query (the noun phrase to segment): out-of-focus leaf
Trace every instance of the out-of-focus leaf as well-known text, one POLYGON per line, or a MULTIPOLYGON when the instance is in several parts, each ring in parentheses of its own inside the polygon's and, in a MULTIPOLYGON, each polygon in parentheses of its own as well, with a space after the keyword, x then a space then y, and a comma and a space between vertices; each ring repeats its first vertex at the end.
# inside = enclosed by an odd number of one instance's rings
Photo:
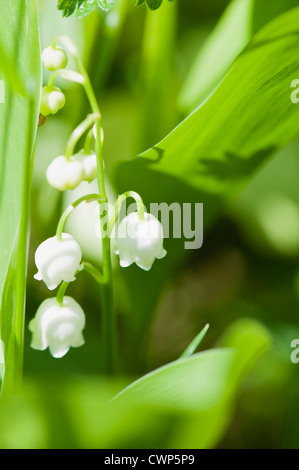
POLYGON ((82 17, 90 13, 95 9, 97 5, 97 1, 95 0, 88 0, 84 2, 80 4, 79 4, 76 10, 76 14, 78 17, 82 17))
POLYGON ((26 381, 22 395, 7 396, 0 403, 0 448, 7 448, 147 448, 210 448, 216 445, 231 419, 236 395, 243 376, 269 345, 269 334, 258 322, 251 320, 239 320, 231 329, 222 341, 226 348, 208 350, 188 358, 176 360, 142 377, 125 388, 129 380, 110 379, 98 377, 70 377, 62 379, 50 380, 45 377, 26 381))
MULTIPOLYGON (((205 103, 192 114, 162 141, 132 161, 121 163, 116 172, 116 182, 119 193, 131 188, 140 193, 148 207, 151 202, 159 203, 165 202, 170 206, 173 202, 184 203, 202 202, 204 209, 204 228, 207 229, 220 212, 238 195, 266 159, 295 138, 298 132, 298 117, 299 107, 292 103, 290 97, 291 92, 290 83, 299 75, 299 60, 297 52, 299 47, 299 9, 296 8, 275 19, 259 32, 241 55, 235 61, 221 84, 205 103)), ((153 269, 144 277, 136 268, 126 268, 124 279, 131 294, 132 303, 130 308, 135 325, 132 330, 132 341, 143 341, 142 332, 146 330, 150 316, 165 279, 169 278, 184 255, 184 240, 165 240, 168 256, 164 259, 156 262, 153 269)))
POLYGON ((57 5, 58 10, 62 10, 64 17, 69 17, 75 12, 77 16, 81 17, 86 15, 93 11, 97 6, 105 11, 109 11, 115 4, 119 0, 58 0, 57 5))
POLYGON ((4 349, 4 344, 0 337, 0 396, 1 394, 2 387, 4 376, 5 370, 5 366, 4 349))
POLYGON ((213 32, 209 35, 204 45, 199 51, 189 72, 184 82, 179 98, 179 106, 185 112, 190 112, 197 106, 204 101, 207 97, 220 82, 228 69, 238 55, 248 43, 254 34, 272 19, 285 11, 298 6, 297 0, 274 0, 270 2, 267 0, 235 0, 230 3, 213 32))
POLYGON ((192 355, 196 350, 199 346, 206 334, 209 328, 209 324, 207 324, 193 340, 188 346, 185 350, 181 356, 182 357, 187 357, 192 355))
POLYGON ((159 8, 161 6, 162 2, 162 0, 146 0, 148 6, 151 10, 155 10, 159 8))
POLYGON ((0 49, 5 51, 6 55, 10 60, 10 65, 15 71, 14 75, 20 79, 20 86, 16 86, 16 79, 10 80, 12 69, 5 68, 5 101, 0 107, 0 226, 4 228, 0 232, 0 335, 4 345, 5 369, 4 388, 9 387, 20 378, 22 362, 23 329, 26 280, 27 243, 32 167, 33 161, 32 157, 39 113, 39 102, 41 86, 41 77, 40 54, 36 0, 12 0, 1 5, 0 26, 0 49), (26 89, 26 96, 21 92, 26 89))
POLYGON ((116 3, 119 0, 97 0, 98 5, 101 9, 105 11, 109 11, 116 3))
MULTIPOLYGON (((3 77, 8 85, 20 94, 25 95, 26 93, 20 78, 16 72, 14 64, 10 60, 5 52, 3 47, 0 42, 0 65, 1 79, 3 77)), ((0 80, 3 84, 2 86, 4 87, 4 81, 0 80)))
POLYGON ((199 353, 187 358, 180 359, 158 369, 148 374, 136 381, 115 397, 111 403, 118 406, 124 406, 128 405, 141 406, 141 405, 179 411, 200 411, 211 408, 221 400, 229 386, 227 379, 234 360, 235 352, 229 349, 220 349, 199 353))
POLYGON ((155 13, 147 9, 144 29, 142 51, 141 64, 140 68, 142 93, 140 116, 140 149, 143 150, 154 144, 172 130, 177 121, 176 114, 176 99, 174 74, 175 54, 175 46, 177 31, 177 3, 172 4, 165 1, 155 13))
POLYGON ((299 147, 297 138, 283 149, 263 167, 242 193, 230 210, 230 215, 241 228, 244 239, 257 251, 272 256, 290 258, 299 256, 299 196, 297 174, 299 147))
POLYGON ((58 10, 62 10, 63 14, 63 16, 68 17, 72 15, 76 10, 79 6, 86 2, 86 0, 58 0, 57 2, 57 6, 58 10))
POLYGON ((267 329, 260 323, 253 319, 247 318, 242 318, 234 323, 225 333, 218 343, 219 347, 226 347, 235 348, 238 352, 238 356, 233 368, 231 380, 239 383, 242 378, 248 371, 260 355, 267 351, 271 345, 272 341, 271 337, 267 329))

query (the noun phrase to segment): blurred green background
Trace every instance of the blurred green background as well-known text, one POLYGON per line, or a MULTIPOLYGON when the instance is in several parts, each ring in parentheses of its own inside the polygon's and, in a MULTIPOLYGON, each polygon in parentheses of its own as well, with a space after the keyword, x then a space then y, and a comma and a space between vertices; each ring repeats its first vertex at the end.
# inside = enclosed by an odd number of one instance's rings
MULTIPOLYGON (((268 330, 272 338, 271 348, 260 358, 246 376, 234 401, 227 426, 219 427, 209 445, 221 448, 298 448, 299 438, 296 426, 299 366, 290 362, 290 342, 299 336, 298 318, 299 314, 299 142, 295 140, 269 160, 255 176, 240 196, 204 234, 204 244, 200 250, 189 253, 162 289, 148 328, 138 347, 131 341, 127 319, 130 315, 130 296, 124 279, 125 273, 114 264, 116 305, 119 318, 120 348, 123 361, 120 378, 113 380, 100 377, 104 359, 101 352, 99 294, 96 286, 84 272, 68 290, 84 308, 87 319, 85 334, 86 344, 81 348, 72 350, 61 360, 53 359, 48 352, 38 352, 30 349, 30 336, 27 326, 39 305, 49 295, 46 287, 35 280, 34 252, 39 244, 54 233, 62 208, 84 191, 91 190, 92 184, 63 196, 47 184, 45 172, 50 161, 62 153, 69 134, 88 111, 84 95, 79 86, 57 81, 67 97, 67 105, 57 116, 48 118, 38 132, 33 185, 31 238, 27 296, 24 370, 28 395, 6 400, 4 416, 10 417, 9 426, 0 432, 0 444, 4 447, 24 446, 29 447, 187 447, 186 434, 189 438, 189 445, 196 445, 197 422, 166 413, 144 413, 141 425, 136 413, 122 410, 123 416, 105 409, 103 403, 135 378, 176 359, 204 325, 209 322, 210 328, 202 345, 203 350, 212 348, 235 321, 243 317, 258 320, 268 330), (42 378, 42 389, 35 386, 35 380, 42 378), (101 430, 94 417, 102 419, 101 430)), ((159 96, 155 108, 148 102, 146 48, 142 38, 147 24, 145 5, 120 12, 120 28, 114 29, 112 16, 109 23, 104 14, 97 11, 82 19, 74 17, 63 19, 53 0, 40 0, 40 27, 42 48, 48 45, 53 36, 67 34, 73 39, 81 52, 99 98, 105 134, 104 154, 110 198, 114 199, 117 193, 114 183, 114 169, 117 161, 130 159, 162 138, 192 110, 181 107, 182 85, 198 52, 217 24, 229 2, 222 0, 185 0, 177 3, 176 18, 172 24, 174 41, 168 46, 174 50, 171 65, 164 62, 161 83, 166 76, 167 104, 164 98, 159 112, 159 96)), ((95 207, 91 204, 86 214, 79 210, 70 220, 68 229, 79 241, 88 260, 100 264, 100 243, 94 232, 96 217, 95 207)), ((146 275, 132 266, 131 271, 148 282, 146 275)), ((258 15, 255 28, 259 30, 258 15)))

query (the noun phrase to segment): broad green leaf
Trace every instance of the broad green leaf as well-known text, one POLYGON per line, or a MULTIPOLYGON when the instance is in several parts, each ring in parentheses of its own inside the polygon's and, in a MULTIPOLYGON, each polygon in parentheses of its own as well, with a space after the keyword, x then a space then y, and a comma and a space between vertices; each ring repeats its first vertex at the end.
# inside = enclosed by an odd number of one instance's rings
POLYGON ((189 413, 192 417, 184 424, 182 433, 177 436, 177 445, 181 448, 201 448, 212 447, 217 441, 230 420, 234 400, 242 379, 257 360, 270 346, 270 337, 268 332, 259 322, 249 319, 243 319, 234 323, 221 341, 225 348, 208 350, 190 357, 177 360, 146 375, 130 385, 116 396, 111 403, 119 409, 131 406, 138 407, 142 417, 142 405, 146 409, 169 411, 173 410, 177 413, 189 413), (190 427, 194 429, 194 434, 190 433, 190 427))
POLYGON ((177 31, 177 2, 173 3, 165 2, 154 14, 147 8, 144 28, 140 72, 141 77, 142 97, 139 121, 140 125, 139 137, 141 142, 139 148, 144 149, 152 145, 159 139, 164 137, 167 133, 171 131, 176 123, 176 95, 175 84, 173 80, 175 59, 175 46, 177 31))
MULTIPOLYGON (((299 46, 299 9, 296 8, 278 17, 262 29, 235 61, 219 86, 206 102, 196 110, 162 141, 132 161, 121 163, 116 170, 116 185, 119 193, 131 188, 140 193, 148 207, 150 202, 183 203, 202 202, 204 209, 204 229, 206 230, 224 208, 237 196, 259 168, 268 158, 294 138, 299 131, 298 119, 299 107, 291 102, 291 82, 299 76, 299 58, 297 53, 299 46)), ((169 278, 185 255, 195 253, 184 251, 184 240, 169 239, 164 241, 168 254, 166 258, 156 262, 153 268, 146 278, 134 268, 127 268, 124 278, 131 296, 132 327, 132 342, 144 341, 142 334, 146 329, 159 294, 164 284, 164 280, 169 278)))
POLYGON ((237 56, 249 42, 253 35, 272 19, 285 11, 298 6, 297 0, 274 0, 270 2, 267 0, 233 0, 229 5, 214 30, 208 37, 204 45, 199 51, 189 72, 184 82, 179 98, 179 106, 184 111, 190 112, 197 106, 204 101, 207 97, 220 82, 228 69, 237 56))
MULTIPOLYGON (((1 78, 2 79, 2 75, 6 81, 8 85, 16 91, 23 95, 27 94, 26 93, 21 82, 20 78, 16 72, 14 64, 10 60, 7 56, 2 45, 0 43, 0 66, 1 78)), ((4 81, 5 80, 1 80, 1 83, 3 97, 4 97, 5 91, 4 81)), ((0 102, 2 103, 5 99, 1 99, 0 102)))
POLYGON ((1 256, 0 271, 0 335, 4 345, 5 369, 4 386, 11 387, 14 382, 20 378, 22 359, 23 332, 26 278, 27 240, 28 231, 31 179, 33 159, 32 158, 38 120, 41 83, 40 51, 38 29, 37 6, 36 0, 29 0, 25 2, 21 0, 7 0, 1 3, 0 28, 0 50, 4 50, 9 64, 9 68, 5 67, 5 101, 0 107, 0 226, 5 228, 0 231, 0 252, 1 256), (26 97, 22 96, 20 88, 15 86, 15 80, 10 80, 12 73, 12 66, 15 70, 14 77, 20 77, 22 90, 26 90, 26 97))
POLYGON ((5 367, 4 350, 4 344, 0 337, 0 396, 1 394, 2 388, 4 376, 5 371, 5 367))
POLYGON ((128 386, 129 378, 122 379, 102 377, 72 376, 56 379, 44 377, 26 378, 21 395, 7 396, 0 402, 0 448, 62 448, 163 448, 209 448, 215 446, 224 432, 231 418, 237 392, 244 374, 269 344, 269 335, 258 322, 251 320, 239 320, 222 339, 225 348, 209 350, 191 357, 174 361, 140 378, 128 386))
POLYGON ((170 410, 191 411, 197 412, 211 408, 221 401, 229 385, 228 380, 235 356, 235 351, 228 349, 216 349, 196 354, 190 357, 180 359, 158 369, 142 377, 117 395, 111 403, 118 406, 145 406, 156 407, 170 410))

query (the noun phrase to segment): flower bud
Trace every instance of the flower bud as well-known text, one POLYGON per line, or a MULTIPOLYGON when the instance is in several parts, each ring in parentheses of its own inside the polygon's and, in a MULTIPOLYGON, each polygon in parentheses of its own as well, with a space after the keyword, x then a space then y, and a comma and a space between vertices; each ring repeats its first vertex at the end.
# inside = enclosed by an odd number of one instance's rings
POLYGON ((114 234, 116 249, 115 253, 120 255, 120 266, 125 267, 129 266, 134 262, 141 268, 147 271, 151 268, 156 258, 159 259, 163 258, 167 254, 163 247, 163 229, 161 223, 152 215, 148 213, 144 213, 144 217, 142 221, 137 212, 134 212, 125 217, 116 229, 114 234))
POLYGON ((97 160, 96 155, 93 151, 89 154, 84 154, 84 151, 82 151, 75 155, 79 160, 82 164, 84 169, 84 180, 88 181, 89 182, 93 181, 97 176, 97 160))
POLYGON ((54 289, 63 281, 70 282, 75 281, 75 275, 78 269, 80 269, 80 264, 82 255, 81 250, 79 245, 73 237, 66 233, 62 233, 62 240, 59 240, 57 236, 55 236, 44 241, 37 249, 35 255, 35 261, 38 271, 34 276, 35 279, 44 281, 50 291, 54 289))
POLYGON ((62 91, 58 87, 54 87, 45 86, 42 90, 41 101, 40 112, 43 116, 47 116, 50 114, 56 114, 59 110, 63 108, 65 104, 65 97, 62 91))
POLYGON ((65 156, 59 156, 52 161, 47 170, 46 175, 48 181, 50 185, 62 191, 69 189, 73 189, 79 185, 85 178, 85 172, 83 164, 74 156, 67 160, 65 156))
POLYGON ((45 48, 42 53, 42 61, 46 69, 50 71, 54 71, 66 67, 68 60, 67 56, 65 52, 62 48, 56 46, 55 48, 51 46, 46 48, 45 48))
POLYGON ((83 311, 79 304, 71 297, 65 296, 62 305, 58 304, 56 298, 45 299, 39 307, 34 318, 29 322, 29 329, 32 333, 31 348, 38 350, 45 350, 48 346, 52 356, 56 358, 61 358, 69 351, 70 347, 81 347, 84 343, 84 339, 82 334, 85 324, 85 316, 83 311))

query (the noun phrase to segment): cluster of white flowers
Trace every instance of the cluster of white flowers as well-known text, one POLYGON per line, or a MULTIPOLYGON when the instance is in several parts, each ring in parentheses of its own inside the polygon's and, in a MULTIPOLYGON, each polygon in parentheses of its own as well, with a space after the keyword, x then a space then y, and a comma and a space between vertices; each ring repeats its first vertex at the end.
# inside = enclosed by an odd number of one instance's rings
POLYGON ((97 160, 94 152, 85 155, 82 150, 68 159, 64 156, 57 157, 52 161, 47 170, 46 176, 50 185, 62 191, 69 189, 73 189, 79 185, 82 181, 86 181, 90 182, 96 178, 97 174, 97 160))
MULTIPOLYGON (((62 295, 65 291, 65 285, 63 285, 56 298, 45 299, 39 307, 34 318, 29 322, 29 328, 32 333, 32 348, 42 350, 49 348, 51 354, 57 358, 63 357, 71 347, 78 347, 84 344, 84 339, 82 334, 85 324, 85 315, 79 304, 70 297, 62 295)), ((163 258, 166 254, 163 245, 163 229, 161 223, 152 215, 144 211, 144 207, 140 196, 135 193, 133 197, 137 198, 142 209, 128 215, 117 225, 113 229, 111 236, 115 244, 115 253, 119 255, 121 267, 128 267, 134 263, 145 271, 150 270, 155 260, 163 258)), ((75 280, 76 273, 81 269, 82 252, 78 243, 72 236, 66 233, 46 239, 37 249, 35 255, 35 262, 38 270, 34 277, 40 281, 44 281, 49 290, 54 290, 62 283, 69 283, 75 280)), ((47 170, 47 179, 51 185, 60 190, 73 189, 83 181, 91 181, 97 177, 97 159, 94 152, 85 153, 83 150, 69 157, 63 155, 54 159, 47 170)), ((45 116, 51 113, 55 113, 64 106, 65 100, 63 93, 57 87, 49 86, 43 87, 41 107, 41 113, 45 116)), ((42 59, 46 68, 52 71, 66 66, 67 60, 65 52, 60 48, 51 46, 43 51, 42 59)), ((93 126, 93 136, 97 139, 97 127, 93 126)), ((134 193, 129 191, 120 197, 126 197, 134 193)), ((102 128, 100 138, 103 142, 102 128)))

